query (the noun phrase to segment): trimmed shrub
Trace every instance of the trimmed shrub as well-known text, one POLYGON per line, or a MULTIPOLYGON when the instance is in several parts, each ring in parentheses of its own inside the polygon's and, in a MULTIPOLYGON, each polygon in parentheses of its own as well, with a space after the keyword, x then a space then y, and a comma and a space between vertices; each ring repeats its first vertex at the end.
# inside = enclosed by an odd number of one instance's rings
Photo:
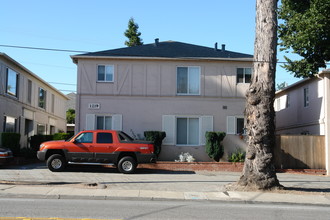
POLYGON ((18 156, 20 152, 20 136, 22 136, 18 133, 1 133, 1 146, 8 148, 12 150, 14 156, 18 156))
POLYGON ((239 148, 238 148, 234 151, 236 152, 231 153, 228 159, 229 162, 244 162, 245 160, 245 152, 244 152, 239 148))
POLYGON ((154 145, 155 151, 155 153, 157 156, 158 157, 161 151, 161 147, 163 139, 166 137, 166 133, 162 131, 146 131, 145 130, 144 135, 147 141, 152 141, 154 145))
POLYGON ((55 133, 53 136, 53 140, 68 140, 72 135, 68 133, 55 133))
POLYGON ((215 160, 215 161, 219 162, 222 157, 224 153, 224 149, 221 143, 224 138, 225 138, 226 134, 225 132, 206 132, 205 136, 206 138, 206 152, 210 158, 215 160))
POLYGON ((29 139, 30 144, 30 148, 36 152, 37 151, 38 151, 41 144, 42 143, 48 141, 53 140, 53 135, 33 135, 35 136, 31 136, 29 139))

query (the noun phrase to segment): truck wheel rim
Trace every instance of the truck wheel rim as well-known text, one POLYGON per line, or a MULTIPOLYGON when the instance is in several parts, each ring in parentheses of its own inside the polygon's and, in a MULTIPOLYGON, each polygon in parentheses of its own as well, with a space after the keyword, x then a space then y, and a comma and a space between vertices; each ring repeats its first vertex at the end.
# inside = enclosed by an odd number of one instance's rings
POLYGON ((130 171, 131 170, 133 166, 131 162, 127 161, 125 161, 122 165, 123 170, 128 171, 130 171))
POLYGON ((60 159, 55 159, 51 162, 51 166, 55 169, 59 169, 62 165, 62 163, 60 159))

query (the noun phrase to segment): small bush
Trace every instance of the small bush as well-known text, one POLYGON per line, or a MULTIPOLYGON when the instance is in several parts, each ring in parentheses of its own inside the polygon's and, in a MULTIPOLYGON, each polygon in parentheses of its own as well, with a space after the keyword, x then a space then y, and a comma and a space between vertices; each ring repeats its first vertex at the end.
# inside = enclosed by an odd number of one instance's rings
POLYGON ((1 146, 8 148, 12 150, 14 156, 18 156, 20 151, 20 134, 18 133, 1 133, 1 146))
POLYGON ((206 132, 205 136, 206 138, 206 152, 210 158, 214 159, 215 161, 219 162, 222 157, 224 153, 224 149, 221 143, 224 138, 225 138, 226 134, 225 132, 206 132))
POLYGON ((229 162, 244 162, 245 160, 245 152, 244 152, 239 148, 238 148, 234 151, 236 152, 231 153, 231 154, 228 159, 229 162))
POLYGON ((72 135, 68 133, 55 133, 53 136, 53 140, 68 140, 72 135))
POLYGON ((145 130, 144 135, 147 141, 152 141, 154 145, 154 149, 155 153, 157 156, 158 157, 161 151, 161 147, 163 139, 166 137, 166 133, 162 131, 146 131, 145 130))
POLYGON ((33 135, 35 136, 31 136, 29 139, 30 144, 30 148, 35 151, 38 151, 41 144, 42 143, 48 141, 53 140, 53 135, 33 135))
POLYGON ((22 148, 20 151, 20 156, 21 156, 28 159, 36 159, 37 157, 36 151, 30 148, 24 147, 26 148, 22 148))

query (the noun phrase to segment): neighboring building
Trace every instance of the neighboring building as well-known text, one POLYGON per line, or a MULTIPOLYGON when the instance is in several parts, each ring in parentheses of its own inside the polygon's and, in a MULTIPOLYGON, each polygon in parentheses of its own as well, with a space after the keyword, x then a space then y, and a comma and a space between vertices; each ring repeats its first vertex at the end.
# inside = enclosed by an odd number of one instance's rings
POLYGON ((0 126, 0 133, 5 132, 15 132, 21 134, 21 147, 28 147, 28 137, 37 134, 52 134, 61 131, 66 131, 66 123, 65 104, 67 100, 66 96, 47 83, 22 65, 4 53, 0 53, 0 126))
POLYGON ((325 136, 326 156, 326 163, 328 174, 330 170, 330 91, 330 69, 328 69, 320 72, 316 77, 302 80, 280 91, 276 92, 275 106, 276 116, 276 130, 277 134, 284 134, 323 135, 325 136))
POLYGON ((245 147, 245 143, 239 138, 239 133, 244 133, 244 122, 245 94, 251 78, 253 56, 226 50, 224 44, 220 50, 216 46, 211 48, 173 41, 161 42, 156 39, 154 44, 123 48, 72 56, 73 62, 78 65, 76 123, 76 132, 85 129, 118 129, 142 139, 144 131, 153 130, 164 130, 167 136, 164 140, 160 160, 171 160, 178 159, 178 155, 182 152, 189 152, 199 161, 206 161, 210 160, 205 151, 205 131, 223 131, 227 133, 224 143, 226 152, 232 152, 238 147, 245 147))

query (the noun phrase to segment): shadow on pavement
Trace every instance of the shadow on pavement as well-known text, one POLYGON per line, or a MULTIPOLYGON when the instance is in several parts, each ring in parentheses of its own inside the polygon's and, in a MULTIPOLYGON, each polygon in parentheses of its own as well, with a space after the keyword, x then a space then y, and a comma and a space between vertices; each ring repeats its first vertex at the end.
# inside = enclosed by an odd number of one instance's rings
MULTIPOLYGON (((84 172, 89 173, 87 172, 94 173, 119 173, 117 169, 116 168, 112 166, 90 165, 68 165, 66 169, 62 172, 84 172)), ((135 173, 130 175, 149 174, 165 174, 163 175, 170 174, 195 174, 195 172, 193 171, 176 171, 159 169, 137 168, 137 169, 135 173)), ((45 169, 49 170, 48 169, 45 163, 43 162, 37 162, 39 163, 35 163, 20 165, 11 165, 1 166, 0 169, 17 170, 24 170, 45 169)))
POLYGON ((322 192, 326 193, 330 193, 330 189, 328 188, 313 188, 297 187, 285 187, 285 190, 288 191, 303 192, 318 193, 322 193, 322 192))

